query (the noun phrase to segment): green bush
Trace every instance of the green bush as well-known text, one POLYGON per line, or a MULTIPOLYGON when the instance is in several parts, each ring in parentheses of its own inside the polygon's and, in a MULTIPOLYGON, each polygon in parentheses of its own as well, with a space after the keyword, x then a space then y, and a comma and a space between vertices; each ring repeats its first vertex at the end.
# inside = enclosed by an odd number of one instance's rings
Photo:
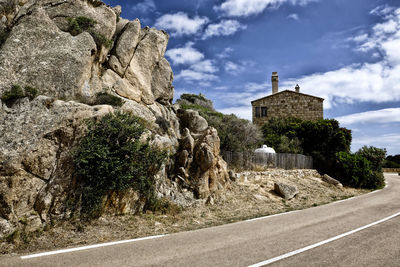
POLYGON ((206 99, 202 94, 197 95, 191 94, 182 94, 180 99, 176 100, 182 109, 190 109, 197 110, 202 117, 205 118, 209 126, 214 127, 218 132, 220 140, 220 147, 221 151, 226 151, 235 152, 251 150, 261 145, 262 136, 260 130, 254 125, 250 121, 238 118, 234 114, 228 115, 215 111, 211 100, 206 99))
POLYGON ((119 107, 121 107, 124 103, 124 102, 121 98, 110 94, 105 92, 100 92, 102 93, 97 93, 96 98, 93 104, 94 105, 101 105, 105 104, 114 106, 119 107))
POLYGON ((113 44, 113 41, 109 39, 108 39, 102 34, 95 32, 91 30, 87 31, 91 34, 94 39, 95 42, 98 47, 102 45, 107 48, 111 48, 113 44))
POLYGON ((69 26, 68 30, 71 34, 75 36, 83 32, 83 31, 87 31, 93 28, 97 23, 96 21, 90 18, 82 16, 77 16, 79 17, 68 18, 68 26, 69 26))
POLYGON ((108 192, 113 191, 122 192, 131 188, 138 192, 141 200, 147 203, 154 202, 154 187, 155 183, 154 176, 158 171, 163 162, 166 158, 166 153, 158 150, 150 146, 148 141, 142 143, 139 139, 145 130, 144 122, 140 119, 128 113, 118 113, 114 114, 110 113, 97 122, 93 121, 89 121, 87 134, 83 138, 77 151, 74 155, 74 161, 77 176, 83 185, 81 214, 90 217, 96 217, 101 215, 101 205, 103 198, 108 192))
POLYGON ((20 85, 12 85, 10 90, 9 91, 5 91, 0 99, 8 105, 12 105, 17 100, 21 98, 25 97, 25 95, 20 85))
POLYGON ((359 154, 351 154, 347 152, 338 152, 336 155, 336 159, 333 176, 345 185, 357 188, 364 188, 373 189, 382 188, 384 185, 384 178, 382 172, 377 171, 372 168, 372 164, 368 159, 363 156, 359 154))
POLYGON ((295 118, 273 118, 264 124, 262 128, 264 139, 264 143, 269 146, 274 148, 277 152, 286 153, 297 153, 301 152, 305 154, 313 157, 314 167, 323 173, 329 173, 332 169, 336 153, 341 151, 346 152, 350 152, 351 136, 351 131, 347 129, 339 127, 339 123, 335 120, 328 119, 315 121, 305 121, 295 118))
POLYGON ((370 161, 372 169, 375 171, 382 172, 383 163, 386 157, 386 149, 381 149, 371 146, 364 146, 355 153, 363 157, 370 161))
POLYGON ((33 100, 38 94, 38 90, 35 88, 28 86, 27 86, 23 89, 25 89, 25 96, 27 97, 31 100, 33 100))
POLYGON ((68 18, 68 31, 74 36, 75 36, 85 31, 91 34, 97 46, 99 47, 102 45, 106 47, 107 48, 111 48, 113 41, 107 38, 102 34, 94 31, 93 28, 97 23, 96 21, 90 18, 82 16, 77 16, 79 17, 68 18))
POLYGON ((7 106, 12 106, 18 99, 22 98, 27 97, 31 100, 35 98, 38 94, 38 90, 35 88, 28 86, 26 86, 23 91, 20 85, 12 85, 10 90, 4 92, 1 98, 2 101, 6 103, 7 106))
POLYGON ((400 168, 400 154, 398 155, 390 156, 392 155, 387 156, 383 164, 383 167, 386 168, 400 168))

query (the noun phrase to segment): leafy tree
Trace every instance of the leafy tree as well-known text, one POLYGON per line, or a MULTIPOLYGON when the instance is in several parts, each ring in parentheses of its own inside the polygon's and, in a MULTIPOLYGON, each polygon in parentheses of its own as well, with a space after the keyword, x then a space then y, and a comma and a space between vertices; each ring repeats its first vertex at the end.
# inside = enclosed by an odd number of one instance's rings
POLYGON ((83 185, 82 204, 81 212, 91 217, 95 217, 101 215, 101 205, 103 197, 110 191, 124 191, 130 188, 136 189, 143 201, 150 203, 154 198, 154 186, 155 182, 154 177, 166 157, 166 153, 158 150, 150 146, 148 141, 141 143, 140 138, 145 130, 144 122, 140 119, 128 113, 117 112, 116 114, 108 114, 98 121, 89 121, 87 132, 74 156, 74 160, 76 169, 76 173, 83 185))
POLYGON ((202 117, 206 119, 209 125, 217 129, 220 140, 220 149, 223 151, 229 151, 233 152, 244 151, 255 148, 261 144, 262 136, 260 131, 257 126, 253 125, 250 121, 238 118, 234 114, 226 115, 216 111, 213 107, 211 100, 206 99, 203 95, 187 94, 183 94, 177 101, 182 109, 190 109, 197 110, 202 117))
POLYGON ((382 172, 373 169, 373 164, 365 157, 361 153, 352 154, 345 152, 339 152, 336 156, 336 160, 334 168, 332 169, 333 175, 345 185, 358 188, 366 188, 371 189, 382 188, 384 185, 384 178, 382 172))
POLYGON ((398 155, 390 156, 392 155, 387 156, 384 162, 383 167, 386 168, 400 168, 400 154, 398 155))

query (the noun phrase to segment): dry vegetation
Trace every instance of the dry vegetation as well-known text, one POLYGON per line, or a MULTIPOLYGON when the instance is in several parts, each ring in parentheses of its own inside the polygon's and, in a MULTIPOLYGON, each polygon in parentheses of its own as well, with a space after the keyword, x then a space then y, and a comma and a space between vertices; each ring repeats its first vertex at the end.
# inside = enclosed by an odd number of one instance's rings
POLYGON ((246 182, 242 180, 236 183, 232 183, 230 190, 215 200, 213 205, 204 205, 188 208, 182 211, 170 210, 168 214, 154 213, 147 213, 138 215, 110 216, 104 216, 97 220, 85 223, 78 221, 64 221, 50 227, 46 227, 40 231, 26 235, 22 233, 11 242, 3 242, 0 246, 1 253, 22 253, 68 247, 155 235, 186 231, 235 222, 246 219, 316 206, 362 194, 369 191, 349 188, 341 189, 323 182, 319 178, 311 177, 299 179, 289 175, 282 177, 270 177, 263 175, 257 175, 255 179, 246 182), (273 190, 274 182, 284 182, 298 187, 299 193, 294 199, 287 201, 275 194, 273 190))

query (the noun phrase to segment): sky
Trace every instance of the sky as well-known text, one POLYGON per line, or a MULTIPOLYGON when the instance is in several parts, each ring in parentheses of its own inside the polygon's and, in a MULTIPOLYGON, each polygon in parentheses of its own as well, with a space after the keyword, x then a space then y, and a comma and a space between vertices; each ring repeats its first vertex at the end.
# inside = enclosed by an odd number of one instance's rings
POLYGON ((217 111, 251 120, 251 101, 272 94, 271 73, 277 71, 279 75, 279 90, 294 90, 295 85, 299 83, 301 92, 324 98, 324 117, 337 119, 341 126, 353 130, 352 152, 365 145, 386 148, 389 155, 400 154, 400 0, 136 0, 104 0, 111 6, 122 5, 122 18, 132 19, 139 18, 142 25, 165 30, 170 36, 166 57, 170 63, 174 73, 175 100, 183 93, 203 94, 212 100, 217 111))

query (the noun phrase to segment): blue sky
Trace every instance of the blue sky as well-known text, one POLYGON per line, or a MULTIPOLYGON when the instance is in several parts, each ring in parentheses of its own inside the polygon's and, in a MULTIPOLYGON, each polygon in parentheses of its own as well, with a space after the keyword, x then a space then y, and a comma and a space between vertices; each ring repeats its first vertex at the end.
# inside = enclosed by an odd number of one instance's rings
POLYGON ((143 27, 148 26, 166 30, 170 35, 166 57, 171 64, 174 74, 175 98, 184 93, 202 93, 212 100, 217 110, 228 114, 233 113, 243 118, 251 120, 251 101, 264 96, 271 94, 270 76, 273 71, 278 71, 280 80, 279 90, 292 89, 298 82, 302 92, 325 98, 324 107, 324 118, 335 118, 345 127, 353 130, 352 150, 355 151, 365 144, 388 149, 388 154, 400 154, 400 1, 396 0, 151 0, 126 1, 106 0, 107 5, 122 5, 122 17, 129 19, 140 18, 143 27))

